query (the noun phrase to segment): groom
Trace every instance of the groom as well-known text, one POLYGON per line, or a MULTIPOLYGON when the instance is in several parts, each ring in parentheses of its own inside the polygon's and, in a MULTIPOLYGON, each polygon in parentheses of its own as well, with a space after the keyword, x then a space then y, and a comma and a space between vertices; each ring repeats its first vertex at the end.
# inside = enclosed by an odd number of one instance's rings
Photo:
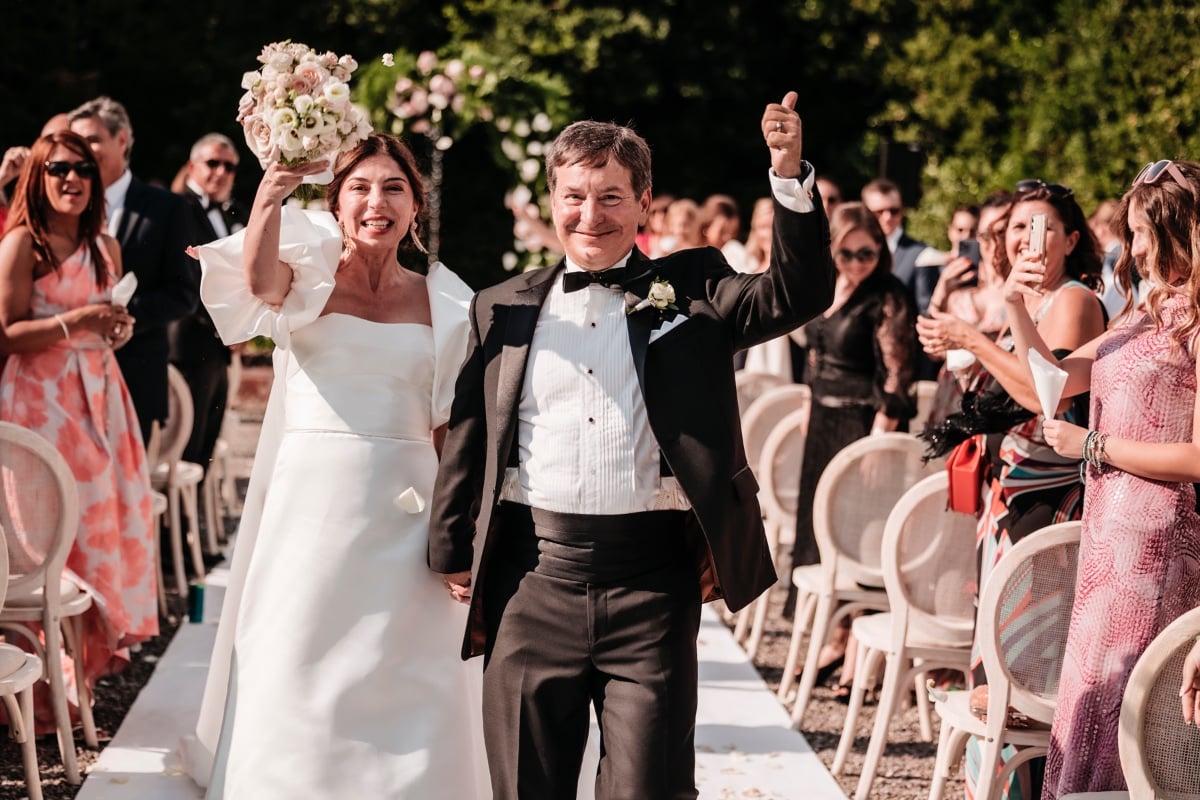
POLYGON ((602 736, 596 798, 695 798, 694 737, 697 685, 696 641, 701 603, 721 596, 736 611, 776 581, 740 431, 732 362, 734 352, 788 332, 831 304, 834 279, 827 222, 812 190, 815 174, 801 159, 801 124, 791 91, 780 104, 768 104, 760 124, 770 153, 776 211, 770 269, 758 275, 738 274, 711 248, 687 250, 653 261, 634 248, 635 233, 647 219, 651 198, 651 159, 647 143, 627 127, 589 121, 572 124, 558 136, 546 155, 554 225, 567 256, 557 267, 522 274, 478 294, 471 307, 471 337, 456 392, 431 509, 429 562, 456 598, 471 604, 463 658, 484 654, 484 729, 495 800, 574 798, 589 725, 589 703, 595 706, 602 736), (480 560, 472 587, 471 570, 477 542, 480 560))

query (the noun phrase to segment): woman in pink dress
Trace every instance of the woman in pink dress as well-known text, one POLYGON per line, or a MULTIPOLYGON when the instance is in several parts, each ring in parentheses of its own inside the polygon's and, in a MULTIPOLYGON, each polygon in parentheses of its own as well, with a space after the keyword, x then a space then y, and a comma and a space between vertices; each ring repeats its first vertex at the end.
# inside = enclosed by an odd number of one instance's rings
MULTIPOLYGON (((84 664, 73 666, 90 687, 101 676, 120 670, 128 661, 127 647, 158 634, 150 482, 135 413, 112 351, 130 339, 133 321, 124 308, 110 303, 111 288, 122 271, 117 241, 102 233, 104 196, 96 163, 85 140, 71 132, 59 132, 37 140, 19 181, 0 247, 0 344, 7 359, 0 380, 0 419, 34 430, 56 446, 71 468, 78 486, 80 525, 67 561, 67 576, 93 596, 93 606, 85 615, 84 664)), ((53 727, 48 703, 39 704, 39 729, 53 727)), ((33 553, 45 550, 41 542, 22 542, 33 553)), ((72 686, 68 692, 73 705, 77 699, 72 686)))
MULTIPOLYGON (((1200 319, 1200 163, 1160 161, 1145 167, 1123 198, 1115 219, 1125 249, 1114 274, 1128 299, 1134 262, 1142 276, 1143 305, 1135 310, 1131 299, 1108 331, 1058 362, 1067 373, 1065 398, 1091 390, 1090 431, 1057 419, 1044 422, 1044 438, 1058 453, 1087 462, 1082 534, 1075 603, 1068 633, 1043 790, 1043 800, 1078 792, 1116 791, 1126 788, 1118 756, 1117 735, 1122 696, 1134 663, 1157 634, 1178 616, 1200 604, 1200 519, 1194 482, 1200 480, 1196 350, 1200 319)), ((1005 288, 1009 318, 1020 359, 1027 364, 1030 347, 1055 362, 1025 309, 1025 296, 1038 296, 1044 270, 1040 256, 1025 254, 1016 261, 1005 288)))

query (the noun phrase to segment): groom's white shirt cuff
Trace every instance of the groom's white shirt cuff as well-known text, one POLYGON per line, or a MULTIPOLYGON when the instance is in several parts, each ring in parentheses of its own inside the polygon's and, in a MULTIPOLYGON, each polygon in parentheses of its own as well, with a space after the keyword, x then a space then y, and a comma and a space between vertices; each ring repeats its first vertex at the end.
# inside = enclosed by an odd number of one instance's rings
POLYGON ((769 177, 774 197, 782 206, 798 213, 808 213, 814 210, 815 206, 812 197, 812 192, 815 181, 815 169, 806 160, 802 165, 801 178, 783 178, 777 175, 773 168, 769 168, 769 177))

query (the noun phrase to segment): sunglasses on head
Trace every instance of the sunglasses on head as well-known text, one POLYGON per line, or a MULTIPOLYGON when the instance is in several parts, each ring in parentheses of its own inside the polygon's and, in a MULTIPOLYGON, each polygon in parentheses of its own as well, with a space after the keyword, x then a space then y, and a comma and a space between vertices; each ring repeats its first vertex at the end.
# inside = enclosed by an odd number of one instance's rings
POLYGON ((236 172, 239 163, 231 161, 218 159, 209 159, 202 162, 210 169, 215 170, 222 166, 229 172, 236 172))
POLYGON ((1173 161, 1169 160, 1161 160, 1149 163, 1137 174, 1130 186, 1135 187, 1141 184, 1150 185, 1157 184, 1165 175, 1171 177, 1175 182, 1184 187, 1194 194, 1196 194, 1192 186, 1173 161))
POLYGON ((1073 197, 1073 190, 1059 183, 1047 183, 1040 179, 1026 179, 1017 182, 1015 189, 1017 193, 1023 193, 1032 192, 1038 190, 1045 190, 1053 197, 1061 199, 1067 199, 1073 197))
POLYGON ((837 260, 844 263, 854 260, 864 264, 874 263, 878 259, 880 251, 876 249, 864 247, 854 251, 846 249, 840 249, 835 252, 835 256, 837 260))
POLYGON ((65 178, 73 171, 79 177, 83 179, 90 179, 98 175, 98 167, 94 162, 84 161, 47 161, 44 166, 48 174, 57 178, 65 178))

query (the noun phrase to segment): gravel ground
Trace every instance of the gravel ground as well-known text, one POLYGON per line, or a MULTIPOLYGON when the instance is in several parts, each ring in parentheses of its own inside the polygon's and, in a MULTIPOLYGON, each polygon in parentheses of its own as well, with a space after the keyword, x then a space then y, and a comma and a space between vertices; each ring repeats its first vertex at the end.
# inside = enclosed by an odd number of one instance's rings
MULTIPOLYGON (((934 742, 921 741, 915 708, 909 707, 896 715, 870 797, 882 800, 910 800, 927 796, 936 752, 936 714, 934 742)), ((107 744, 150 675, 187 609, 184 600, 174 593, 170 569, 166 571, 170 615, 160 619, 160 636, 142 646, 127 671, 101 680, 96 690, 95 716, 102 748, 107 744)), ((772 692, 777 689, 787 653, 792 623, 788 591, 778 585, 770 591, 767 623, 755 665, 772 692)), ((835 699, 830 688, 817 687, 806 715, 803 734, 827 768, 833 762, 847 707, 835 699)), ((247 476, 256 441, 266 387, 259 375, 248 368, 243 384, 239 409, 242 422, 227 432, 233 452, 235 474, 247 476)), ((48 800, 71 800, 79 789, 65 782, 54 736, 43 736, 37 742, 44 796, 48 800)), ((26 797, 19 747, 6 737, 0 739, 0 800, 13 800, 26 797)), ((849 798, 854 795, 874 715, 874 705, 869 705, 858 723, 853 751, 838 782, 849 798)), ((81 771, 96 760, 99 752, 77 747, 81 771)), ((802 787, 797 787, 796 800, 805 798, 802 787)), ((244 490, 244 479, 238 485, 244 490)))

